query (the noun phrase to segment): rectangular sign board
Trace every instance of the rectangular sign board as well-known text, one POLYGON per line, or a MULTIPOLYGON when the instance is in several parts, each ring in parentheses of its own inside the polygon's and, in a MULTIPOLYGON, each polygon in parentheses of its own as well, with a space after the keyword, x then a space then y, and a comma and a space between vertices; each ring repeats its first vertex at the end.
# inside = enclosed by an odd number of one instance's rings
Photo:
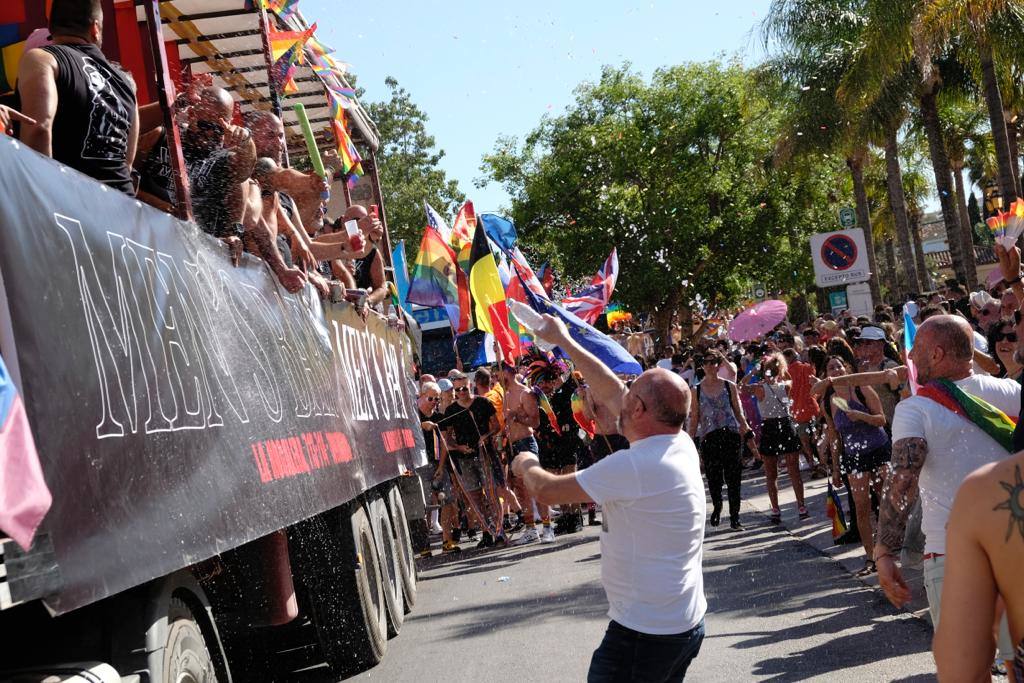
POLYGON ((817 287, 828 287, 866 281, 870 278, 869 260, 863 230, 859 228, 850 229, 812 235, 810 239, 810 245, 817 287))

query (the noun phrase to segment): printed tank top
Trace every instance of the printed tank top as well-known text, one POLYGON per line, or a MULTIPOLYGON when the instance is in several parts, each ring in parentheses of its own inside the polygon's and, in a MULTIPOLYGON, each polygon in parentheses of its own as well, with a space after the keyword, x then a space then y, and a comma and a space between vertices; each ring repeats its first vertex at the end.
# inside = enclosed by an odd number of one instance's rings
POLYGON ((737 432, 739 428, 731 402, 731 389, 727 383, 716 397, 702 390, 702 386, 698 386, 698 391, 700 411, 700 417, 697 432, 697 436, 701 438, 712 432, 724 428, 737 432))

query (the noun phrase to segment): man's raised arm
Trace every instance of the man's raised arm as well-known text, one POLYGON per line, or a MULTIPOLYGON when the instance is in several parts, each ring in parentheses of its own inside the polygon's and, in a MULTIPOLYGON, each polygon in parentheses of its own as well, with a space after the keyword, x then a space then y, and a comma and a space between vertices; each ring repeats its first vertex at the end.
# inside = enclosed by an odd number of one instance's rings
POLYGON ((564 323, 556 317, 546 314, 542 316, 544 321, 540 328, 533 331, 543 340, 558 346, 567 353, 588 384, 590 395, 595 403, 606 408, 612 416, 617 418, 621 412, 623 402, 627 389, 624 383, 602 362, 572 339, 564 323))

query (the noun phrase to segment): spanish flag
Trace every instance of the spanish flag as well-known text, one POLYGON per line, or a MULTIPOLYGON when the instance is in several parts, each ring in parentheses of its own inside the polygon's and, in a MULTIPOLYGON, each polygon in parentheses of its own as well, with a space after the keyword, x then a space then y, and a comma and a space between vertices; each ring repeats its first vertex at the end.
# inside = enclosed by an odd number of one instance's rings
POLYGON ((469 285, 474 303, 477 329, 493 334, 501 349, 505 360, 510 361, 522 353, 509 326, 509 314, 504 291, 495 259, 490 249, 487 237, 482 225, 478 223, 475 229, 469 260, 469 285))

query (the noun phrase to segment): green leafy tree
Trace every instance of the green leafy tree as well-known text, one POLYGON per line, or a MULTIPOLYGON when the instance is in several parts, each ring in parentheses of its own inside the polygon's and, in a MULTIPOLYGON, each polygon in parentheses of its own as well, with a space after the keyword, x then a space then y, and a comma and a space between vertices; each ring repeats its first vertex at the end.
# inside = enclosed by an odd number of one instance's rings
POLYGON ((780 81, 737 65, 712 62, 662 68, 647 82, 628 67, 605 67, 599 82, 579 85, 574 103, 564 115, 546 118, 522 143, 505 137, 483 161, 484 180, 502 183, 512 198, 512 214, 523 240, 549 255, 568 279, 591 275, 613 246, 618 247, 621 270, 616 298, 635 311, 653 313, 657 331, 664 333, 674 312, 735 303, 754 280, 764 280, 770 290, 802 293, 812 280, 806 234, 833 226, 835 207, 827 200, 843 161, 818 157, 815 163, 779 167, 773 160, 782 112, 780 81))
POLYGON ((449 179, 440 167, 445 152, 436 147, 435 139, 427 131, 428 116, 413 102, 409 93, 391 76, 384 81, 391 94, 387 101, 371 103, 367 109, 378 130, 381 143, 377 156, 381 186, 385 204, 392 243, 405 238, 410 248, 410 259, 414 257, 426 220, 423 204, 425 200, 443 215, 450 217, 466 199, 455 180, 449 179))

